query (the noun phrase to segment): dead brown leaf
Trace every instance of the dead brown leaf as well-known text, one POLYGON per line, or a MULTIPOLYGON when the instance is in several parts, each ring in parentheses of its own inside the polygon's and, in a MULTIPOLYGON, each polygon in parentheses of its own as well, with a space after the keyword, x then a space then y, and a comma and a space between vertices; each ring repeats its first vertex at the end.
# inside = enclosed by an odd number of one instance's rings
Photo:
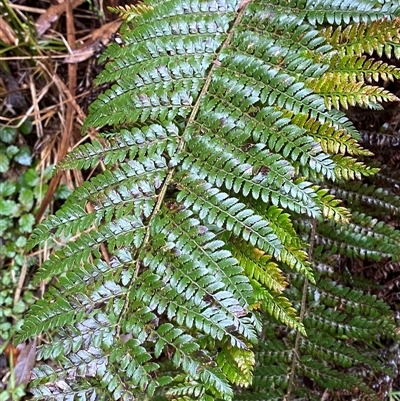
POLYGON ((91 36, 82 46, 77 49, 73 50, 71 55, 67 56, 64 61, 66 63, 78 63, 86 60, 95 54, 102 46, 106 46, 110 40, 113 34, 117 32, 122 23, 122 18, 114 21, 109 22, 93 32, 91 36))
MULTIPOLYGON (((43 35, 50 27, 52 23, 56 22, 61 15, 66 12, 67 6, 66 0, 60 4, 51 5, 44 14, 41 15, 35 23, 37 31, 39 37, 43 35)), ((86 0, 71 0, 71 8, 76 8, 86 0)))
POLYGON ((17 350, 19 350, 19 354, 17 360, 14 370, 15 384, 16 386, 22 384, 27 385, 30 381, 31 371, 35 365, 36 359, 36 339, 27 344, 23 343, 17 346, 17 350))
POLYGON ((17 41, 17 39, 12 28, 8 25, 6 21, 0 16, 0 41, 4 42, 7 45, 15 45, 17 41))

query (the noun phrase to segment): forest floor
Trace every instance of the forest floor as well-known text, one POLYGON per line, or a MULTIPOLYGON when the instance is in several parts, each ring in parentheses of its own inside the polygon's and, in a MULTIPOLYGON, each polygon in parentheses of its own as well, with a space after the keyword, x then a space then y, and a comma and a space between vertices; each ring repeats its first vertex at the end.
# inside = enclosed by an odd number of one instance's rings
MULTIPOLYGON (((126 5, 124 0, 0 0, 0 401, 30 399, 23 388, 29 383, 30 371, 35 363, 35 343, 17 345, 13 343, 13 335, 23 321, 24 313, 32 303, 43 295, 46 287, 44 283, 37 286, 31 284, 31 277, 52 251, 51 245, 27 254, 24 250, 27 238, 37 223, 50 213, 54 213, 69 193, 96 172, 71 171, 52 173, 54 167, 72 148, 96 135, 94 131, 82 133, 82 126, 90 104, 104 88, 94 86, 94 79, 103 67, 97 61, 109 41, 114 40, 121 22, 118 16, 106 8, 126 5)), ((379 295, 397 311, 400 297, 399 265, 385 261, 372 267, 358 266, 365 276, 381 285, 379 295)), ((395 132, 400 132, 400 104, 392 104, 381 113, 355 109, 348 114, 361 131, 380 132, 383 127, 390 127, 395 132)), ((400 138, 391 157, 381 155, 400 172, 400 138)), ((393 82, 387 88, 400 98, 400 82, 393 82)), ((336 400, 351 400, 351 394, 337 394, 336 400)), ((393 381, 393 389, 400 389, 399 379, 393 381)), ((376 149, 380 140, 378 135, 375 144, 366 144, 376 149)), ((395 226, 400 227, 400 222, 388 217, 395 226)), ((394 390, 390 400, 400 400, 396 395, 394 390)))

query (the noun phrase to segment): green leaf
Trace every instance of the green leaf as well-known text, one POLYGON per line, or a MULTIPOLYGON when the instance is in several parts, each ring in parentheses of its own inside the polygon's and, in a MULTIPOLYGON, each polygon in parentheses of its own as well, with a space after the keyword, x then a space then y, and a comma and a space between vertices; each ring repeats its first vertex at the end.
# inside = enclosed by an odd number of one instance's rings
POLYGON ((13 142, 16 135, 16 129, 11 127, 0 125, 0 141, 6 144, 10 144, 13 142))
POLYGON ((56 199, 63 199, 63 200, 67 199, 70 194, 72 193, 70 189, 67 185, 63 184, 61 184, 56 190, 54 195, 56 199))
POLYGON ((12 145, 7 147, 6 152, 7 155, 10 159, 18 153, 20 148, 19 147, 15 145, 12 145))
POLYGON ((19 248, 24 248, 26 245, 27 240, 26 237, 20 236, 20 238, 19 236, 15 242, 15 246, 19 248))
POLYGON ((0 197, 0 215, 6 216, 9 217, 16 217, 18 214, 19 210, 19 206, 15 201, 2 199, 0 197))
POLYGON ((11 181, 3 181, 5 182, 0 182, 0 196, 4 198, 14 194, 16 190, 17 187, 15 182, 11 181))
POLYGON ((20 190, 18 199, 24 211, 30 211, 33 206, 34 201, 33 197, 33 193, 31 189, 26 188, 22 187, 20 190))
POLYGON ((30 166, 32 163, 32 157, 31 153, 30 148, 26 146, 22 146, 21 148, 20 146, 18 153, 14 156, 14 160, 20 164, 26 166, 30 166))
POLYGON ((23 214, 19 219, 19 227, 21 232, 24 233, 31 233, 32 231, 33 226, 35 222, 35 219, 33 215, 31 214, 23 214))
POLYGON ((19 130, 23 135, 27 135, 31 133, 33 129, 33 126, 31 118, 30 119, 29 117, 25 119, 23 123, 19 126, 19 130))
POLYGON ((10 166, 10 161, 8 157, 5 153, 0 153, 0 173, 4 173, 8 171, 10 166))
MULTIPOLYGON (((5 231, 9 228, 12 227, 13 224, 11 219, 2 217, 0 220, 0 235, 3 236, 5 231)), ((0 201, 0 208, 1 206, 1 199, 0 201)), ((1 250, 1 245, 0 248, 1 250)), ((1 255, 1 251, 0 253, 1 255)))
POLYGON ((40 178, 37 172, 34 168, 30 168, 23 174, 22 178, 22 182, 31 187, 37 187, 40 183, 40 178))

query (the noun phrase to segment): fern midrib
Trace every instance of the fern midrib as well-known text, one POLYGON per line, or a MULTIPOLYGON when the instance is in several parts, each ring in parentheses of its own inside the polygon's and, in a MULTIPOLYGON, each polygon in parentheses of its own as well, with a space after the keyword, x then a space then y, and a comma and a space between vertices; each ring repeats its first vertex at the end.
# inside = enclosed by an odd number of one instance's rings
MULTIPOLYGON (((219 63, 218 59, 219 55, 231 42, 236 28, 240 23, 248 6, 247 2, 239 11, 225 40, 220 47, 219 52, 217 52, 214 60, 211 64, 211 66, 202 88, 198 96, 192 111, 188 119, 185 130, 182 135, 178 141, 178 146, 176 152, 177 155, 181 154, 185 148, 185 131, 192 125, 196 118, 199 111, 203 96, 207 93, 213 77, 213 73, 219 63)), ((146 247, 150 239, 150 229, 153 221, 159 212, 165 199, 167 193, 168 187, 173 181, 173 177, 177 170, 177 166, 173 166, 169 171, 160 190, 157 202, 148 220, 146 228, 146 233, 142 242, 141 247, 146 247)), ((120 337, 121 322, 129 306, 129 297, 126 297, 117 322, 117 337, 120 337)), ((127 293, 130 293, 134 284, 138 277, 141 265, 141 261, 138 257, 136 264, 134 273, 128 285, 127 293)), ((138 249, 135 254, 138 255, 139 251, 138 249)))

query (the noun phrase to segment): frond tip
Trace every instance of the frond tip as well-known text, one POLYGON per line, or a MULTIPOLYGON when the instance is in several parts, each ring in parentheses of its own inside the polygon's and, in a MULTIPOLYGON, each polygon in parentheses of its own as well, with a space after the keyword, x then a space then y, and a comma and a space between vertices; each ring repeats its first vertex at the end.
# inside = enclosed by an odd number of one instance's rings
POLYGON ((115 7, 107 6, 107 9, 112 12, 116 14, 121 18, 127 21, 128 22, 132 20, 136 17, 141 15, 149 11, 154 9, 152 6, 143 4, 144 3, 138 3, 134 5, 117 6, 115 7))

